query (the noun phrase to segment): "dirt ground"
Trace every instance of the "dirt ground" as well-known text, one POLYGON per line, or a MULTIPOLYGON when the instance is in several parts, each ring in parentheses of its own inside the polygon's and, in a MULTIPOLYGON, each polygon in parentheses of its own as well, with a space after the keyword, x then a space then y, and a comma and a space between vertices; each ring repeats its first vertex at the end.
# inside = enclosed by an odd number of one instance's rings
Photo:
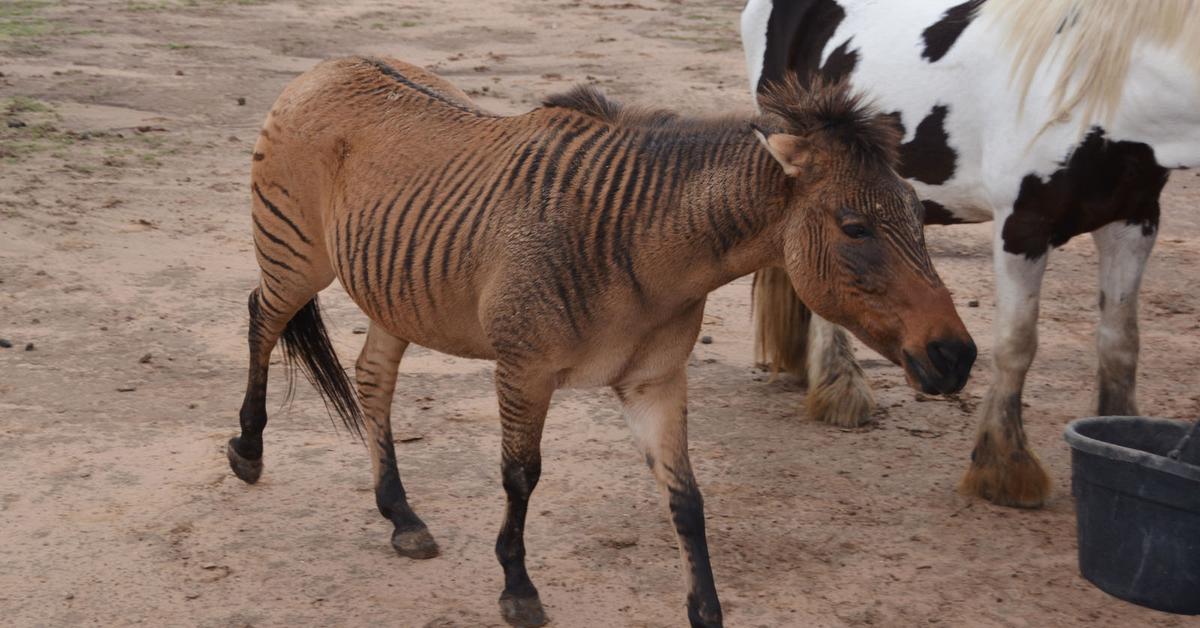
MULTIPOLYGON (((228 471, 222 447, 235 430, 244 381, 245 296, 255 283, 246 187, 252 141, 270 104, 288 80, 326 56, 383 53, 428 66, 499 112, 519 112, 576 82, 596 82, 615 98, 701 114, 750 110, 734 1, 410 2, 2 0, 0 9, 0 117, 26 126, 0 125, 0 336, 15 344, 0 354, 0 624, 19 626, 112 625, 278 626, 299 625, 471 627, 499 625, 496 599, 503 582, 491 550, 504 506, 490 365, 411 349, 401 369, 395 418, 401 470, 414 504, 442 546, 442 557, 420 563, 397 557, 388 544, 391 527, 375 510, 364 446, 334 429, 313 392, 302 382, 291 410, 275 410, 267 435, 266 473, 258 486, 243 485, 228 471)), ((1054 477, 1054 496, 1041 511, 1016 511, 961 497, 953 490, 970 452, 977 405, 989 381, 991 333, 990 225, 930 229, 936 263, 982 350, 974 378, 959 400, 923 399, 903 385, 901 370, 862 350, 881 408, 876 424, 846 431, 805 420, 800 387, 785 379, 772 381, 752 366, 748 278, 714 293, 691 369, 691 451, 704 494, 717 584, 730 626, 1197 626, 1200 622, 1133 607, 1099 592, 1078 576, 1064 424, 1087 411, 1093 396, 1096 253, 1085 236, 1052 257, 1042 310, 1041 348, 1026 390, 1029 437, 1054 477)), ((527 538, 531 572, 556 627, 685 625, 678 557, 664 509, 608 391, 560 392, 547 423, 543 477, 532 502, 527 538)), ((1200 259, 1200 172, 1181 172, 1169 183, 1162 234, 1143 289, 1140 400, 1146 414, 1190 418, 1200 410, 1200 298, 1194 290, 1200 259)), ((323 295, 337 346, 347 365, 357 352, 365 319, 335 286, 323 295)), ((283 373, 274 369, 270 408, 282 403, 283 373)))

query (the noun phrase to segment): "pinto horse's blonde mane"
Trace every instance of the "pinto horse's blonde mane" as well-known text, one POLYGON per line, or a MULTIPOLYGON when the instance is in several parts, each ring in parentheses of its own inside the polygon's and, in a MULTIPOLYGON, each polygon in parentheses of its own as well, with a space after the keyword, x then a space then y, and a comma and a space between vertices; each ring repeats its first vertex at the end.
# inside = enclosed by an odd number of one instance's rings
POLYGON ((1120 102, 1135 47, 1142 43, 1180 51, 1179 59, 1200 77, 1200 0, 989 0, 982 8, 981 17, 1002 29, 1005 43, 1015 51, 1011 77, 1020 88, 1022 108, 1040 67, 1049 60, 1062 60, 1062 71, 1055 81, 1051 103, 1053 112, 1046 127, 1079 108, 1081 126, 1086 127, 1098 121, 1111 121, 1120 102))

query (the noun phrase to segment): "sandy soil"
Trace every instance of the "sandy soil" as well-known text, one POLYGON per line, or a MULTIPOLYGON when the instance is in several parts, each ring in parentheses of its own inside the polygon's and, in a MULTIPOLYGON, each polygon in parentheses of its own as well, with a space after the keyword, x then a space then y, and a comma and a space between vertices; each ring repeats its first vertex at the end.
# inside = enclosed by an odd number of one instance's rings
MULTIPOLYGON (((444 550, 438 559, 418 563, 395 556, 387 542, 391 527, 374 510, 364 447, 334 429, 312 391, 302 384, 292 409, 272 414, 264 479, 251 488, 229 474, 221 447, 235 430, 244 377, 245 296, 255 281, 246 186, 251 143, 268 106, 289 79, 327 56, 361 53, 391 54, 437 70, 496 111, 519 112, 577 81, 595 82, 620 99, 706 114, 750 109, 736 27, 740 3, 704 1, 434 2, 79 1, 67 3, 9 0, 0 5, 0 117, 27 123, 22 129, 0 125, 0 336, 16 345, 0 352, 0 623, 11 625, 374 625, 466 627, 497 625, 501 576, 491 552, 503 505, 489 365, 412 349, 403 364, 395 415, 401 470, 414 502, 444 550)), ((863 352, 882 406, 876 424, 846 431, 805 420, 795 383, 770 380, 752 366, 746 278, 713 294, 703 331, 716 341, 696 347, 691 372, 693 458, 704 493, 717 582, 730 626, 1195 626, 1198 622, 1129 606, 1092 588, 1078 574, 1063 424, 1086 411, 1093 397, 1096 254, 1087 237, 1074 241, 1052 259, 1043 303, 1041 350, 1027 387, 1029 435, 1055 479, 1055 495, 1041 511, 1015 511, 960 497, 953 490, 971 447, 975 408, 989 381, 991 299, 989 225, 930 230, 930 248, 983 352, 973 380, 959 400, 922 399, 903 385, 899 369, 863 352)), ((531 571, 556 626, 679 626, 685 623, 677 554, 663 508, 607 391, 558 394, 546 432, 544 475, 533 500, 527 539, 531 571)), ((1200 302, 1193 279, 1200 259, 1200 172, 1174 175, 1167 194, 1165 223, 1143 292, 1142 409, 1149 414, 1187 418, 1200 410, 1200 302)), ((365 320, 335 286, 323 296, 344 362, 353 360, 365 320)), ((282 373, 275 369, 272 408, 282 402, 282 373)))

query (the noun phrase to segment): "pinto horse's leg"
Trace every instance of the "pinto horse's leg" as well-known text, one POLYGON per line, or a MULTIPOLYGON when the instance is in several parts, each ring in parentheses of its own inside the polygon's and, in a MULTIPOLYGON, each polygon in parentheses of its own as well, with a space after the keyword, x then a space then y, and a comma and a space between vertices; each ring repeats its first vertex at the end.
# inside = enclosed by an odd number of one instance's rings
POLYGON ((813 314, 796 295, 786 271, 779 268, 763 268, 755 274, 753 286, 753 305, 756 340, 756 359, 774 369, 788 371, 805 381, 808 387, 805 399, 806 415, 814 420, 844 427, 859 426, 870 419, 875 403, 862 371, 854 357, 848 334, 844 330, 813 314))
POLYGON ((714 627, 722 625, 722 611, 716 592, 705 534, 703 501, 695 480, 688 455, 687 426, 686 371, 682 367, 663 378, 620 385, 614 388, 622 402, 624 416, 633 434, 636 445, 654 474, 660 489, 667 499, 679 546, 688 593, 687 598, 688 616, 692 626, 714 627))
POLYGON ((1097 411, 1099 415, 1138 415, 1135 395, 1137 364, 1139 348, 1138 325, 1138 295, 1145 266, 1155 242, 1157 230, 1121 221, 1106 225, 1092 233, 1100 257, 1100 292, 1099 296, 1100 322, 1097 337, 1099 363, 1097 411))
POLYGON ((532 374, 524 369, 508 364, 503 359, 498 362, 495 376, 502 430, 502 476, 507 502, 503 524, 497 538, 495 553, 505 573, 505 586, 499 601, 503 617, 510 624, 523 627, 545 625, 547 619, 536 588, 530 579, 525 564, 524 530, 529 498, 539 479, 541 468, 540 442, 546 414, 554 389, 553 377, 532 374))
POLYGON ((805 399, 807 416, 819 421, 842 427, 854 427, 868 423, 875 408, 875 402, 862 370, 856 361, 848 333, 842 328, 821 318, 813 313, 809 325, 807 369, 808 390, 805 399))
POLYGON ((386 332, 375 323, 371 323, 364 346, 356 363, 356 383, 364 415, 373 470, 376 501, 379 512, 394 524, 391 544, 400 555, 416 559, 432 558, 438 554, 438 548, 426 526, 410 507, 399 475, 391 427, 390 414, 399 363, 409 343, 386 332))
POLYGON ((969 468, 960 484, 960 491, 987 499, 1000 505, 1024 507, 1040 507, 1049 492, 1050 482, 1038 459, 1028 446, 1022 423, 1022 391, 1025 378, 1037 349, 1037 324, 1041 283, 1047 260, 1046 252, 1036 258, 1005 252, 1002 236, 1003 218, 998 216, 995 229, 994 258, 996 282, 996 300, 993 380, 986 397, 969 468))

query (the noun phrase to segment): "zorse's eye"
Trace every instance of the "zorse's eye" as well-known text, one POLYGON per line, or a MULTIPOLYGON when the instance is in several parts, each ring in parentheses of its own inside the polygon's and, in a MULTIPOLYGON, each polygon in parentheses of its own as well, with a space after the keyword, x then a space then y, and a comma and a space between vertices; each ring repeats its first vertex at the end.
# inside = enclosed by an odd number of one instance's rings
POLYGON ((865 224, 856 222, 842 223, 841 228, 847 236, 853 239, 861 239, 869 236, 871 232, 865 224))

